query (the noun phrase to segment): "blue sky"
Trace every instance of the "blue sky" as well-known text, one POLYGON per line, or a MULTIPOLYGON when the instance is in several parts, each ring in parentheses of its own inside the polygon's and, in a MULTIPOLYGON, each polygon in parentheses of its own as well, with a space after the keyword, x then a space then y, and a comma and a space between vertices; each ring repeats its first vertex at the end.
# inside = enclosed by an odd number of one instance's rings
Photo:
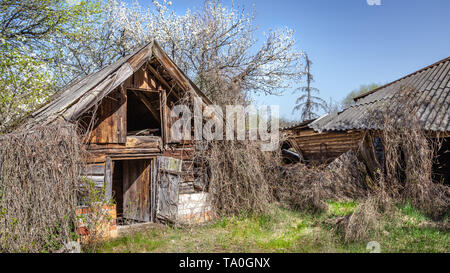
MULTIPOLYGON (((306 51, 313 62, 312 71, 315 78, 314 86, 320 90, 320 96, 326 100, 340 101, 351 91, 363 84, 374 83, 387 83, 444 58, 450 56, 450 25, 449 21, 450 1, 446 0, 381 0, 381 6, 369 6, 365 0, 252 0, 248 1, 236 0, 234 2, 249 8, 254 4, 256 9, 256 23, 259 27, 259 35, 271 28, 288 26, 296 31, 297 47, 306 51)), ((291 113, 297 96, 290 91, 286 91, 281 97, 271 96, 261 96, 255 99, 260 104, 280 104, 280 115, 286 118, 295 119, 299 116, 291 113)), ((172 0, 176 12, 183 12, 188 8, 201 7, 204 0, 172 0)), ((147 1, 140 0, 139 3, 145 6, 147 1)), ((225 4, 230 5, 231 1, 224 0, 225 4)))

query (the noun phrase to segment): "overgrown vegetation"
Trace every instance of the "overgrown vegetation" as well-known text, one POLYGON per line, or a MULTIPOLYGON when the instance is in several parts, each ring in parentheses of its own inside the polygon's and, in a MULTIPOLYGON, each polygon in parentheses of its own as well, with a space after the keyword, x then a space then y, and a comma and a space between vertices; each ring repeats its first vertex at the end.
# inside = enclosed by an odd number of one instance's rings
POLYGON ((367 135, 365 141, 371 141, 376 137, 382 138, 384 153, 384 159, 376 159, 375 151, 371 151, 378 167, 375 171, 357 151, 350 151, 342 155, 327 166, 308 166, 301 163, 286 166, 282 165, 278 153, 267 154, 261 152, 250 144, 219 143, 212 146, 211 153, 206 155, 210 170, 210 190, 213 204, 219 215, 239 215, 244 212, 249 213, 266 213, 268 208, 273 201, 278 201, 295 210, 320 215, 328 210, 330 200, 337 202, 356 200, 357 205, 351 214, 330 219, 326 222, 340 235, 345 242, 361 242, 379 237, 397 222, 401 214, 395 204, 409 205, 433 219, 438 220, 445 226, 448 220, 449 206, 449 187, 432 181, 432 165, 440 139, 429 137, 414 114, 420 107, 412 98, 415 94, 414 90, 401 89, 388 105, 398 106, 394 109, 385 105, 380 105, 379 110, 373 114, 379 123, 377 128, 384 129, 367 135))
POLYGON ((383 124, 382 136, 383 140, 385 155, 385 178, 380 180, 380 186, 382 191, 386 191, 388 195, 395 199, 400 199, 404 203, 410 201, 415 207, 420 209, 429 215, 436 219, 444 217, 450 210, 450 196, 449 187, 432 180, 432 166, 438 151, 440 144, 440 139, 436 136, 429 135, 424 129, 424 124, 417 117, 414 113, 421 110, 421 104, 427 104, 427 101, 419 101, 415 98, 419 96, 417 91, 411 88, 403 87, 398 92, 395 99, 391 102, 389 106, 384 106, 386 110, 381 112, 383 124))
POLYGON ((90 232, 88 239, 82 241, 88 244, 95 242, 103 236, 102 230, 97 227, 103 223, 108 216, 101 208, 105 203, 104 189, 99 189, 88 179, 82 177, 82 171, 85 166, 85 154, 83 142, 77 131, 76 126, 67 124, 54 124, 56 125, 35 127, 30 130, 17 130, 13 133, 0 135, 0 252, 53 252, 70 251, 64 246, 69 242, 78 240, 77 228, 81 220, 90 232), (77 206, 81 203, 92 213, 82 215, 76 215, 77 206))
MULTIPOLYGON (((145 231, 134 233, 106 242, 99 248, 100 252, 242 252, 280 252, 284 253, 297 252, 369 252, 366 248, 368 241, 346 242, 341 235, 341 231, 333 230, 335 226, 327 223, 330 219, 351 215, 356 205, 355 201, 342 202, 333 202, 329 201, 327 210, 320 214, 312 214, 276 206, 271 206, 267 213, 257 215, 244 213, 240 215, 223 217, 202 226, 186 227, 168 227, 157 225, 145 231)), ((450 239, 448 229, 436 225, 431 220, 411 206, 399 206, 399 221, 387 225, 384 231, 370 240, 377 240, 381 246, 381 252, 449 252, 450 239)))
MULTIPOLYGON (((448 251, 448 218, 450 194, 449 187, 432 181, 432 163, 440 140, 430 137, 422 130, 423 124, 413 115, 421 106, 414 103, 417 92, 405 89, 389 102, 390 108, 382 104, 372 116, 381 123, 372 135, 383 140, 385 157, 374 173, 358 157, 358 151, 349 151, 327 166, 307 166, 301 163, 283 167, 278 153, 263 153, 255 143, 222 141, 206 143, 207 149, 198 150, 196 161, 201 163, 208 185, 202 185, 210 192, 211 200, 220 221, 189 230, 197 249, 183 249, 185 229, 168 228, 153 230, 148 234, 125 237, 105 245, 104 249, 135 250, 236 251, 364 251, 364 242, 377 239, 391 251, 448 251), (291 210, 273 209, 276 201, 291 210), (416 248, 409 243, 417 239, 423 244, 416 248), (172 247, 167 245, 165 239, 177 241, 172 247), (201 237, 209 232, 216 237, 201 237), (212 248, 214 242, 220 249, 212 248)), ((303 53, 296 48, 292 29, 271 31, 256 50, 254 16, 242 9, 224 7, 220 1, 206 1, 202 8, 180 16, 174 13, 169 1, 154 2, 155 10, 147 10, 137 5, 130 7, 117 1, 105 1, 98 11, 97 0, 70 5, 63 1, 50 1, 43 5, 41 1, 2 1, 1 5, 0 39, 0 132, 4 131, 27 113, 46 101, 53 91, 53 86, 63 84, 112 62, 153 38, 157 38, 175 61, 213 101, 220 104, 233 103, 248 104, 251 93, 272 94, 289 87, 301 79, 303 53)), ((56 125, 32 128, 32 132, 21 130, 0 136, 0 251, 11 252, 50 252, 59 250, 67 242, 76 239, 75 228, 79 220, 75 214, 80 183, 87 188, 86 206, 93 212, 83 220, 91 231, 90 244, 102 236, 95 227, 106 217, 102 208, 105 196, 88 180, 79 180, 84 163, 81 141, 73 126, 56 125)), ((307 61, 308 86, 304 88, 308 93, 300 98, 303 119, 311 118, 314 107, 322 107, 325 102, 311 96, 309 61, 307 61)))
POLYGON ((367 187, 365 183, 365 167, 357 158, 355 153, 351 151, 343 155, 328 166, 307 166, 301 163, 289 166, 278 165, 279 173, 279 177, 271 183, 274 196, 278 201, 284 202, 293 208, 316 213, 324 212, 327 209, 326 200, 349 200, 361 198, 367 196, 367 187))
POLYGON ((113 200, 108 200, 106 197, 106 188, 107 184, 105 183, 100 188, 92 181, 84 177, 81 177, 81 187, 77 187, 78 193, 78 212, 84 212, 77 215, 77 227, 83 227, 84 232, 77 232, 78 236, 83 236, 80 239, 84 250, 93 252, 98 248, 98 244, 109 235, 110 225, 111 221, 115 221, 111 216, 108 210, 110 206, 114 205, 113 200))
POLYGON ((83 161, 78 138, 72 126, 59 126, 54 126, 34 128, 32 132, 24 130, 9 134, 0 136, 0 252, 51 252, 59 249, 67 242, 76 239, 74 227, 75 222, 76 190, 83 161))
POLYGON ((270 156, 268 157, 260 150, 258 145, 248 141, 244 142, 224 141, 216 141, 202 144, 200 145, 207 145, 202 149, 197 149, 196 161, 201 162, 203 167, 201 171, 208 181, 206 190, 209 191, 211 202, 215 209, 215 212, 219 215, 237 215, 244 211, 252 213, 262 213, 266 212, 272 200, 271 190, 269 183, 271 177, 267 175, 268 171, 264 168, 271 164, 261 164, 265 160, 273 160, 270 156))

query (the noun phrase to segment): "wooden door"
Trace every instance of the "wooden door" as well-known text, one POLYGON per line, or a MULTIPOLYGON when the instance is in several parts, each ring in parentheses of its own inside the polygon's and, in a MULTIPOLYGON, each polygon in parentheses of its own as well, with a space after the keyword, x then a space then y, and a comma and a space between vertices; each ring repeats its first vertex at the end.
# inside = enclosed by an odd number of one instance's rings
POLYGON ((99 105, 95 118, 96 123, 90 135, 89 143, 106 144, 122 144, 126 143, 127 129, 126 121, 127 105, 126 100, 127 102, 126 92, 122 89, 117 89, 104 98, 99 105))
POLYGON ((147 159, 143 160, 123 160, 123 218, 144 222, 147 222, 151 220, 151 201, 150 194, 152 173, 151 169, 152 163, 152 159, 147 159))
POLYGON ((159 156, 157 165, 158 173, 157 201, 156 216, 160 221, 165 222, 176 222, 178 212, 179 192, 179 185, 181 181, 182 160, 177 159, 163 156, 159 156))

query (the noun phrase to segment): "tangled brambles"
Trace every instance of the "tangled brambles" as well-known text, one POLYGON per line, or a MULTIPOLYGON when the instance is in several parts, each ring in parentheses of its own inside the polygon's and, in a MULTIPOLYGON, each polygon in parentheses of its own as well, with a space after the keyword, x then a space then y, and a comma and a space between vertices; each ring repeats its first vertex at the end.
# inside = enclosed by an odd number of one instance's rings
POLYGON ((297 165, 285 167, 281 181, 273 181, 272 185, 275 195, 279 201, 283 202, 294 209, 305 210, 315 213, 324 212, 327 208, 326 200, 328 194, 325 189, 324 181, 322 176, 323 170, 319 168, 311 168, 301 164, 295 164, 297 165))
POLYGON ((75 239, 74 228, 76 204, 76 189, 83 161, 80 141, 73 126, 65 125, 55 125, 35 128, 31 130, 18 131, 0 137, 0 252, 50 252, 59 249, 66 243, 75 239))
POLYGON ((432 179, 432 172, 433 162, 440 145, 440 141, 439 136, 427 134, 423 127, 422 123, 415 114, 421 107, 412 96, 416 95, 416 91, 406 88, 402 88, 399 92, 395 100, 397 105, 403 105, 395 110, 390 107, 380 113, 382 117, 383 125, 382 135, 385 154, 385 178, 383 187, 391 197, 403 203, 410 202, 416 207, 424 212, 434 218, 442 218, 450 209, 450 201, 448 193, 448 186, 436 183, 432 179))
POLYGON ((343 200, 356 199, 364 197, 368 194, 368 189, 365 183, 367 172, 362 162, 357 159, 355 152, 349 151, 338 158, 327 166, 309 166, 299 163, 294 165, 282 167, 283 171, 280 179, 272 184, 274 194, 277 199, 285 202, 290 206, 296 209, 305 210, 315 213, 320 213, 328 210, 327 200, 343 200))
POLYGON ((351 215, 342 223, 344 236, 345 241, 366 241, 377 237, 383 229, 387 219, 385 219, 390 214, 395 213, 391 202, 386 202, 386 199, 381 199, 376 195, 371 195, 365 199, 356 207, 355 212, 351 215))
POLYGON ((100 208, 105 204, 103 191, 95 186, 93 182, 82 177, 82 173, 85 166, 85 153, 83 139, 78 132, 75 125, 65 124, 55 124, 57 125, 35 127, 28 130, 18 130, 12 133, 0 136, 0 252, 57 252, 64 251, 64 245, 79 238, 77 231, 81 219, 77 212, 77 206, 82 201, 85 208, 91 212, 82 216, 82 221, 89 231, 91 238, 102 238, 101 230, 97 229, 98 223, 104 223, 109 214, 100 208))
POLYGON ((209 147, 202 152, 198 152, 196 156, 196 161, 201 161, 203 166, 202 170, 209 179, 209 191, 211 198, 211 202, 217 214, 222 215, 239 214, 243 212, 252 213, 266 212, 269 207, 271 199, 271 195, 269 186, 265 172, 261 163, 265 155, 260 151, 259 146, 249 142, 218 141, 203 144, 209 147))

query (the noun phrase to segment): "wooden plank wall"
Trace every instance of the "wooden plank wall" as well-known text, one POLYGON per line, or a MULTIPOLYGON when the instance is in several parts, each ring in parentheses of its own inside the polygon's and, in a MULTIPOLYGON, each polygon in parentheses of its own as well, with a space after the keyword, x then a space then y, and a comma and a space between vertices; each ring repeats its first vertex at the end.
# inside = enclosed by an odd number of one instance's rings
POLYGON ((108 156, 116 158, 119 157, 151 155, 156 155, 161 154, 162 142, 160 137, 150 136, 128 136, 125 145, 121 144, 90 144, 88 147, 89 156, 88 161, 90 163, 101 163, 105 162, 108 156))
POLYGON ((194 185, 194 179, 195 181, 194 172, 194 160, 195 152, 194 145, 189 142, 185 143, 176 143, 170 144, 168 148, 163 153, 164 157, 165 156, 171 157, 183 160, 182 169, 183 174, 182 175, 182 179, 180 185, 180 193, 190 193, 195 192, 194 185))
POLYGON ((117 89, 103 99, 98 108, 96 116, 96 124, 91 132, 91 136, 89 143, 105 144, 112 143, 110 144, 125 143, 126 141, 126 93, 121 89, 117 89))
POLYGON ((296 150, 301 152, 306 161, 322 161, 322 162, 331 160, 346 152, 351 149, 358 149, 359 144, 363 137, 363 133, 359 131, 346 131, 342 132, 338 131, 334 132, 325 132, 319 133, 309 128, 304 128, 297 130, 296 129, 285 131, 285 133, 287 138, 293 145, 296 150))
POLYGON ((86 177, 86 178, 91 180, 95 183, 97 187, 102 187, 104 182, 105 174, 105 164, 101 163, 97 164, 91 164, 87 165, 85 169, 82 172, 82 176, 86 177))

